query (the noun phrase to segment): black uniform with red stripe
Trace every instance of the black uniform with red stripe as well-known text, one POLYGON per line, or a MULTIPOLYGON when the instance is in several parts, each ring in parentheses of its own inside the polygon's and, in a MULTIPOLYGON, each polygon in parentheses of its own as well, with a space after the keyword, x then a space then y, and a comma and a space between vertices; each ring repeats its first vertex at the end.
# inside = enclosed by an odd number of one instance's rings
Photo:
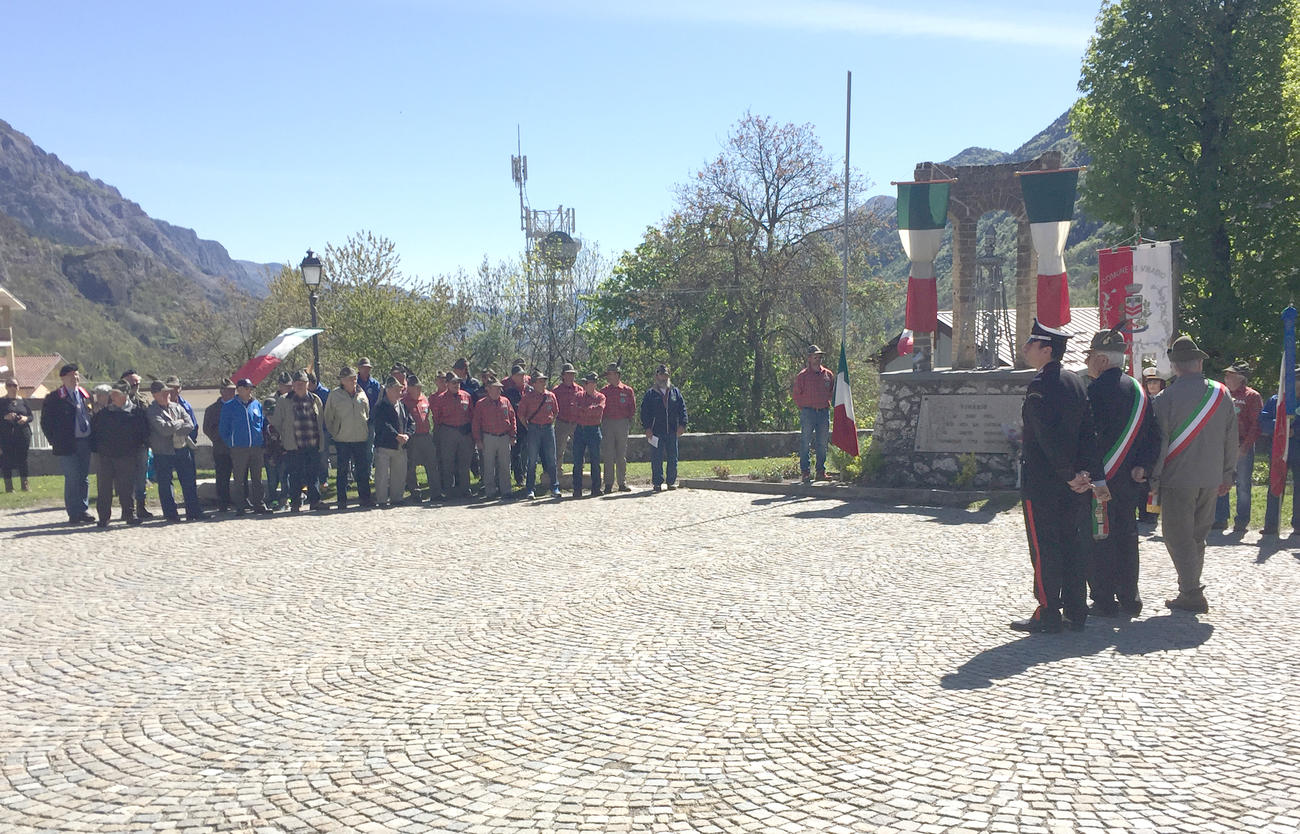
POLYGON ((1117 605, 1135 616, 1141 608, 1138 586, 1139 569, 1136 513, 1145 495, 1144 483, 1134 482, 1132 475, 1134 467, 1142 467, 1148 475, 1160 454, 1161 437, 1150 398, 1145 398, 1136 431, 1126 452, 1121 447, 1129 434, 1127 430, 1137 400, 1141 395, 1138 382, 1125 375, 1120 368, 1108 368, 1087 387, 1087 395, 1095 422, 1103 466, 1114 449, 1122 456, 1107 482, 1112 498, 1106 505, 1109 523, 1109 536, 1093 543, 1091 570, 1089 580, 1091 599, 1102 608, 1112 609, 1117 605))
POLYGON ((1034 569, 1034 593, 1039 605, 1033 617, 1047 624, 1059 623, 1063 607, 1065 617, 1080 626, 1087 617, 1086 594, 1087 556, 1084 540, 1090 507, 1090 493, 1079 494, 1072 491, 1067 483, 1083 470, 1100 480, 1102 476, 1096 434, 1085 387, 1075 374, 1063 369, 1059 361, 1050 361, 1031 379, 1023 406, 1022 495, 1031 558, 1034 569))

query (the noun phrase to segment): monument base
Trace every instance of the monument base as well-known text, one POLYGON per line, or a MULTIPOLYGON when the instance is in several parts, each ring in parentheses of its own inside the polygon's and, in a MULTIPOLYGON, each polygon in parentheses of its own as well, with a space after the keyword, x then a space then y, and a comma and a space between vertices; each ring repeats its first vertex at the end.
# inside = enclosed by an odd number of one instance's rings
POLYGON ((1034 370, 944 370, 925 373, 902 371, 882 373, 878 418, 873 431, 873 448, 880 451, 884 462, 873 482, 881 486, 945 489, 1012 489, 1016 487, 1021 403, 1034 370))

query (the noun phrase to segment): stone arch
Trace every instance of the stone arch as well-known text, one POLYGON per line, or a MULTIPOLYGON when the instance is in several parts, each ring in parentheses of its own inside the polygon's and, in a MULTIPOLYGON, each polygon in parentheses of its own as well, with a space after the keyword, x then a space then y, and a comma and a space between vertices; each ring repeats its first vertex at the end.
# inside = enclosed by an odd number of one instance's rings
MULTIPOLYGON (((1015 174, 1020 171, 1057 169, 1061 167, 1060 151, 1048 151, 1032 160, 991 165, 951 166, 930 162, 917 163, 913 179, 920 181, 953 179, 948 215, 952 228, 953 266, 953 331, 952 368, 974 368, 976 364, 975 311, 975 288, 977 245, 976 235, 979 218, 987 212, 1006 211, 1016 218, 1017 230, 1015 304, 1017 345, 1023 344, 1031 329, 1035 313, 1037 257, 1033 249, 1021 189, 1015 174)), ((1015 367, 1024 367, 1017 350, 1015 367)))

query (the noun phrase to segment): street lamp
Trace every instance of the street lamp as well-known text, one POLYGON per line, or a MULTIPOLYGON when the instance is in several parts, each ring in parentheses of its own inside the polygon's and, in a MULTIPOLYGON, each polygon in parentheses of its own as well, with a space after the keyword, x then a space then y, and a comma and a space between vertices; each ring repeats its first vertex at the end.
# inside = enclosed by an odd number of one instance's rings
MULTIPOLYGON (((317 326, 317 294, 322 276, 322 266, 321 262, 309 247, 305 257, 300 264, 300 268, 303 281, 309 292, 311 326, 314 330, 317 326)), ((313 333, 312 337, 313 351, 313 365, 317 378, 321 378, 318 335, 313 333)))

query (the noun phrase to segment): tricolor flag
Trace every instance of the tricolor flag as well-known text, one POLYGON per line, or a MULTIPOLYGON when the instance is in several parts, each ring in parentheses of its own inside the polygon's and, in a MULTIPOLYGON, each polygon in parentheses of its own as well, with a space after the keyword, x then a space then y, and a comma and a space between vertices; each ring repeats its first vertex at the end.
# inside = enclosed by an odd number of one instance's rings
POLYGON ((1073 214, 1080 168, 1043 171, 1018 171, 1027 217, 1029 221, 1033 246, 1038 258, 1037 318, 1045 326, 1058 328, 1070 322, 1070 307, 1067 275, 1063 256, 1073 214))
POLYGON ((835 390, 831 439, 831 443, 845 452, 855 457, 860 454, 849 379, 845 348, 842 343, 835 390))
POLYGON ((232 379, 237 380, 247 378, 256 385, 267 377, 289 353, 312 336, 323 332, 323 329, 303 328, 287 328, 269 342, 252 358, 233 374, 232 379))
POLYGON ((900 239, 911 266, 907 292, 905 327, 913 332, 934 333, 937 328, 938 301, 934 261, 941 246, 947 221, 947 214, 952 180, 898 183, 897 214, 900 239))
MULTIPOLYGON (((1282 313, 1284 332, 1283 352, 1281 362, 1270 467, 1270 494, 1279 498, 1284 496, 1288 465, 1289 430, 1296 410, 1295 366, 1297 309, 1289 305, 1282 313)), ((1300 488, 1298 483, 1294 488, 1300 488)))

